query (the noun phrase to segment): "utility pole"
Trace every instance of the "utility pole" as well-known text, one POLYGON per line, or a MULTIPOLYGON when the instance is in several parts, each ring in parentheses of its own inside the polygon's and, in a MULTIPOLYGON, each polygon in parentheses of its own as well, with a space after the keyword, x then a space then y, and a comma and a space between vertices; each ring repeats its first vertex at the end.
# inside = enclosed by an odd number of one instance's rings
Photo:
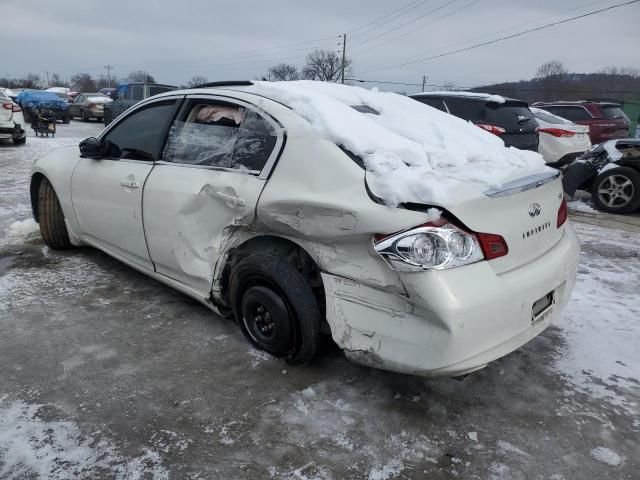
POLYGON ((108 64, 103 67, 107 70, 107 76, 108 86, 110 89, 111 85, 111 79, 110 72, 112 68, 114 67, 108 64))
POLYGON ((49 71, 45 71, 47 80, 47 88, 51 87, 50 86, 49 78, 49 74, 50 72, 49 71))
POLYGON ((342 55, 342 59, 341 78, 341 83, 344 84, 345 72, 346 52, 346 34, 347 33, 343 34, 343 40, 342 44, 343 44, 342 55))
POLYGON ((422 80, 422 92, 426 91, 425 90, 425 87, 426 81, 428 78, 427 76, 423 75, 422 80))

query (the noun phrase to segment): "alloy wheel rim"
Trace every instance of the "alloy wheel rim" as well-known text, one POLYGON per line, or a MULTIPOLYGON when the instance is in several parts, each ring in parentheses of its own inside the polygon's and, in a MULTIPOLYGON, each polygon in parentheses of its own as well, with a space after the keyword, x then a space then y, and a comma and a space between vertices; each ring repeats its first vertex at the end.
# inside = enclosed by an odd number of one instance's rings
POLYGON ((600 201, 605 205, 609 207, 622 207, 629 203, 634 196, 635 190, 633 183, 627 176, 617 174, 609 176, 602 180, 597 191, 600 201))

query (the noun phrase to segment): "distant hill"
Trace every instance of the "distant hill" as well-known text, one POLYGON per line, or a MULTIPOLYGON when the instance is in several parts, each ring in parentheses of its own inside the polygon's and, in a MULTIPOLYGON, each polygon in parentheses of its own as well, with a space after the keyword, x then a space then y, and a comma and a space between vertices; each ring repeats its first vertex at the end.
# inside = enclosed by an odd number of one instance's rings
POLYGON ((600 73, 569 73, 543 78, 535 78, 531 80, 523 80, 516 82, 507 82, 477 87, 470 91, 485 92, 524 100, 532 103, 538 101, 603 99, 610 100, 640 102, 640 75, 635 75, 600 73))

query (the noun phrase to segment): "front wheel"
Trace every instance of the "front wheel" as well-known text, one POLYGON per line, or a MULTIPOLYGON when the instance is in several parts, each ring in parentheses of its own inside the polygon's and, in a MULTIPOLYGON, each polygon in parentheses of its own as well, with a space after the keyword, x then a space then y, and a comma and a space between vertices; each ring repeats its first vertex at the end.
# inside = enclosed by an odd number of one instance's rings
POLYGON ((304 276, 291 264, 283 258, 274 255, 255 253, 240 260, 231 273, 230 282, 230 295, 235 316, 244 334, 253 345, 275 356, 282 357, 291 364, 301 364, 309 361, 316 355, 321 343, 320 327, 321 323, 321 313, 316 299, 304 276))
POLYGON ((38 196, 38 217, 41 235, 46 245, 55 250, 63 250, 72 248, 65 222, 64 215, 57 196, 50 182, 45 177, 39 185, 38 196))
POLYGON ((82 110, 81 113, 81 120, 84 122, 88 122, 89 120, 89 118, 84 110, 82 110))
POLYGON ((637 210, 640 206, 640 173, 629 167, 619 167, 606 170, 596 178, 593 184, 592 193, 593 200, 597 208, 603 211, 613 213, 629 213, 637 210))

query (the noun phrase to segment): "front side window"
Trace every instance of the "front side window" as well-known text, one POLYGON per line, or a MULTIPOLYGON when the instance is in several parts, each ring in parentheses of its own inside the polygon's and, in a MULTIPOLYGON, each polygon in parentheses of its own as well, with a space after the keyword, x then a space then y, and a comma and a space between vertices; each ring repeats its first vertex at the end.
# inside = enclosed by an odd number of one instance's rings
POLYGON ((163 157, 163 160, 176 163, 234 169, 252 173, 259 173, 265 165, 275 146, 277 138, 270 123, 256 112, 237 105, 194 101, 184 120, 173 122, 163 157))
POLYGON ((117 123, 106 135, 102 140, 108 158, 145 160, 153 161, 158 159, 166 132, 175 112, 176 104, 175 99, 165 102, 158 102, 137 111, 117 123))

